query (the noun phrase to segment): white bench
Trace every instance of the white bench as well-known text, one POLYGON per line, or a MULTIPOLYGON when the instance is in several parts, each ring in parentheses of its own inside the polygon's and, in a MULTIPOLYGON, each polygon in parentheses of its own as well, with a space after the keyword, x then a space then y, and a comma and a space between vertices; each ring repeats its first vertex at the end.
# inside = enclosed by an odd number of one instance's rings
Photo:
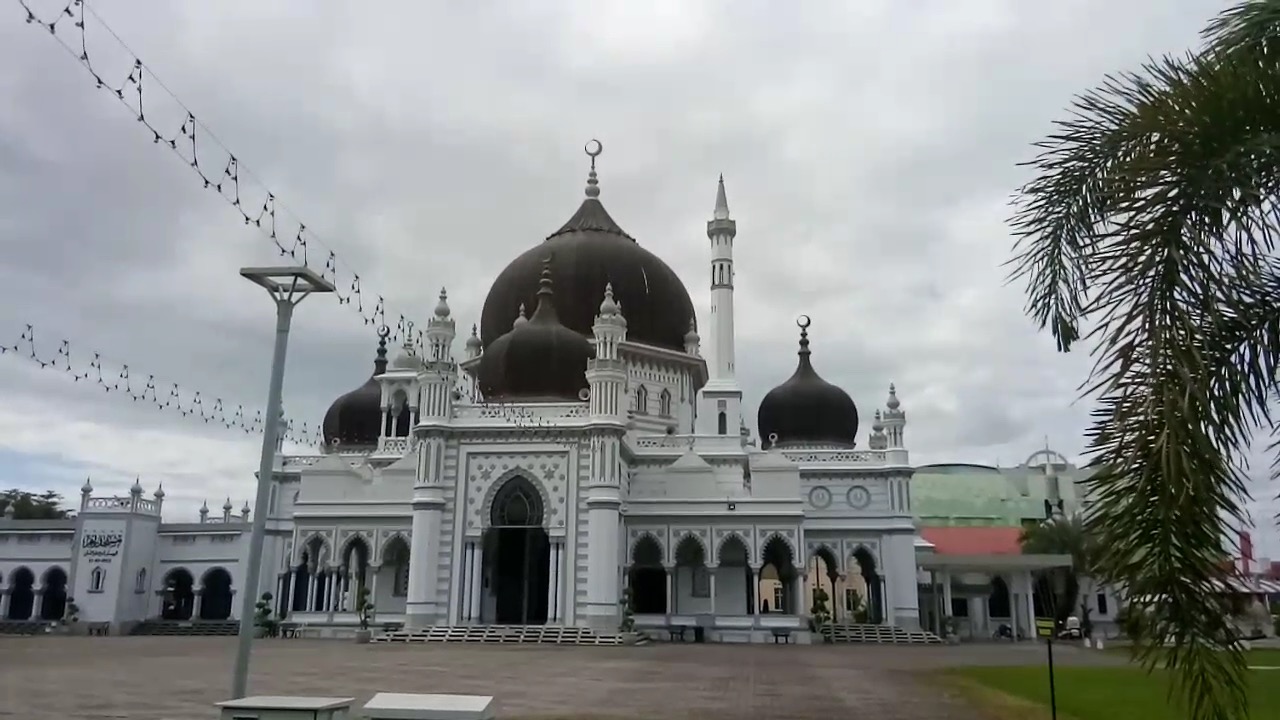
POLYGON ((220 720, 347 720, 354 698, 286 696, 256 696, 215 703, 221 710, 220 720))
POLYGON ((362 709, 363 716, 369 720, 492 720, 494 716, 492 696, 432 694, 378 693, 362 709))

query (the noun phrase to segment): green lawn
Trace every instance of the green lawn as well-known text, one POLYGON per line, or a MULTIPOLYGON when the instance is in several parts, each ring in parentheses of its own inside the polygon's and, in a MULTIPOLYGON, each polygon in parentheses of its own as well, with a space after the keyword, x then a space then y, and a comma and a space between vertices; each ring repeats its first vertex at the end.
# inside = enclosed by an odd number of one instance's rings
MULTIPOLYGON (((1068 720, 1178 720, 1183 716, 1168 701, 1168 676, 1163 671, 1149 674, 1139 666, 1127 667, 1057 667, 1055 673, 1059 717, 1068 720)), ((1049 690, 1047 667, 982 668, 976 667, 949 671, 948 675, 977 703, 987 705, 1000 718, 1038 720, 1036 709, 1043 708, 1043 717, 1048 717, 1049 690)), ((1273 720, 1280 717, 1280 671, 1254 671, 1250 697, 1251 718, 1273 720)), ((1268 650, 1249 653, 1250 665, 1280 666, 1280 651, 1268 650)))

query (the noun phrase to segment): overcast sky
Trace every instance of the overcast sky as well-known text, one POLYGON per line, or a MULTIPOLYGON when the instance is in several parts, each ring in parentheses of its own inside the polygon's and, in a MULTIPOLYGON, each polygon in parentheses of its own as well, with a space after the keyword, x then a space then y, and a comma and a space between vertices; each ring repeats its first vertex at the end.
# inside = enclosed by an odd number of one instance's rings
MULTIPOLYGON (((736 243, 738 366, 750 408, 795 368, 796 315, 811 315, 815 367, 848 390, 868 418, 895 381, 908 416, 907 439, 914 461, 1016 464, 1046 443, 1074 458, 1080 453, 1088 406, 1074 401, 1088 358, 1059 354, 1022 314, 1021 288, 1004 286, 1001 264, 1010 255, 1007 197, 1026 177, 1018 166, 1075 93, 1154 54, 1185 50, 1222 3, 1214 0, 1067 1, 975 0, 736 2, 319 2, 315 0, 223 0, 215 4, 95 0, 95 9, 182 101, 361 278, 368 297, 384 294, 391 312, 424 321, 444 285, 461 330, 476 322, 490 282, 508 261, 556 229, 578 207, 587 166, 582 144, 599 137, 602 199, 619 224, 684 277, 706 329, 708 242, 704 234, 720 172, 739 231, 736 243)), ((264 406, 273 320, 266 294, 236 276, 240 266, 277 263, 272 246, 161 146, 46 33, 24 23, 21 8, 10 2, 0 18, 0 344, 12 344, 27 322, 37 325, 41 353, 52 357, 65 337, 81 367, 93 350, 119 365, 256 410, 264 406)), ((201 500, 241 503, 251 495, 259 440, 145 406, 7 356, 0 359, 0 484, 75 494, 87 474, 104 493, 165 482, 169 519, 192 517, 201 500)), ((298 310, 290 350, 284 401, 290 417, 316 423, 332 400, 367 378, 376 338, 357 313, 329 298, 313 298, 298 310)), ((119 85, 133 63, 90 24, 90 53, 104 77, 119 85)), ((185 115, 167 96, 144 84, 149 119, 173 136, 185 115)), ((31 0, 46 19, 64 2, 31 0)))

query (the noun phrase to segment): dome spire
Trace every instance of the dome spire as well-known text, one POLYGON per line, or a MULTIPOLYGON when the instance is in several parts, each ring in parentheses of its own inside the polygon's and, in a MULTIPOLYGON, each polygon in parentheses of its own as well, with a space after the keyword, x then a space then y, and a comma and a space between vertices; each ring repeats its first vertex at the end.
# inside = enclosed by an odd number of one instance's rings
POLYGON ((387 341, 390 335, 390 329, 384 325, 378 329, 379 340, 374 363, 375 375, 385 374, 388 365, 387 356, 387 341))
POLYGON ((811 323, 811 319, 806 315, 801 315, 797 320, 797 325, 800 329, 800 335, 798 356, 802 365, 810 365, 810 356, 809 343, 807 329, 811 323))
POLYGON ((585 152, 590 158, 590 168, 585 193, 587 198, 598 198, 600 193, 598 180, 596 170, 596 157, 602 153, 603 148, 602 144, 599 140, 593 139, 588 142, 584 148, 585 152))
POLYGON ((543 324, 559 324, 553 298, 554 294, 551 276, 551 266, 552 258, 549 256, 544 259, 539 285, 539 289, 536 294, 538 303, 533 315, 530 319, 530 323, 543 324))
POLYGON ((723 174, 721 172, 719 179, 714 211, 713 216, 713 220, 726 220, 730 219, 723 174))

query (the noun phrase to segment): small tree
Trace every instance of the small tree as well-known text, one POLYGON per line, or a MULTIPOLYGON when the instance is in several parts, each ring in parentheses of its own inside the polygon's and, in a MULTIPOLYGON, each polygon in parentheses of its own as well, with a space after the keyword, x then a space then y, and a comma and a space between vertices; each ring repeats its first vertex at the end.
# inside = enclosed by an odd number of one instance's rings
POLYGON ((860 624, 868 623, 869 613, 865 603, 860 593, 855 589, 848 589, 848 600, 849 610, 855 623, 860 624))
POLYGON ((635 623, 634 618, 634 602, 632 590, 629 586, 623 589, 622 596, 620 600, 621 616, 619 631, 625 633, 629 633, 634 632, 635 623))
POLYGON ((811 621, 816 631, 821 632, 831 623, 831 613, 828 605, 829 597, 825 590, 819 587, 814 589, 812 595, 812 604, 810 610, 811 621))
POLYGON ((262 629, 262 634, 266 637, 277 637, 279 630, 280 618, 273 617, 271 602, 274 596, 269 592, 265 592, 255 604, 254 625, 262 629))
POLYGON ((361 630, 367 631, 375 608, 374 603, 371 601, 369 588, 363 586, 359 592, 356 606, 356 610, 361 630))

